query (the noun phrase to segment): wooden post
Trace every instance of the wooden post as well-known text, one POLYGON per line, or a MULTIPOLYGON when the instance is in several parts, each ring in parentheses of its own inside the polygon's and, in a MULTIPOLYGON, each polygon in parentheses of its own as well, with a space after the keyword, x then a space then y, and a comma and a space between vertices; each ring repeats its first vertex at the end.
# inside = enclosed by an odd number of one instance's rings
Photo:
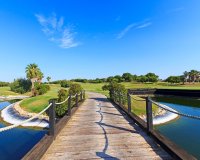
POLYGON ((83 99, 85 99, 85 89, 83 92, 83 99))
POLYGON ((119 104, 121 107, 122 102, 121 104, 121 95, 122 94, 118 93, 119 97, 119 104))
POLYGON ((54 136, 55 134, 55 106, 56 108, 55 100, 53 99, 49 101, 49 105, 51 102, 52 104, 49 109, 49 135, 54 136))
POLYGON ((150 133, 152 131, 153 127, 153 123, 152 108, 152 102, 151 102, 149 97, 146 97, 146 110, 147 124, 147 132, 150 133))
POLYGON ((76 107, 78 107, 78 96, 79 96, 77 92, 76 97, 76 107))
POLYGON ((127 93, 127 99, 128 103, 127 101, 128 105, 128 113, 131 113, 131 97, 129 93, 127 93))
POLYGON ((83 99, 83 92, 81 91, 80 98, 81 102, 83 99))
POLYGON ((71 116, 71 95, 70 93, 68 100, 68 115, 71 116))

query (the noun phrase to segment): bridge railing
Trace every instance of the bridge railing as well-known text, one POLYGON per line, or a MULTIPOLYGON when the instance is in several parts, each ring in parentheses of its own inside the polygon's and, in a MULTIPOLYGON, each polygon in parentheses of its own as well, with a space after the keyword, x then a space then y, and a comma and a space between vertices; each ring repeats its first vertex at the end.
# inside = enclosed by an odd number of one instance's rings
POLYGON ((3 132, 16 128, 23 125, 24 124, 30 122, 35 119, 40 117, 40 116, 46 112, 48 112, 49 116, 49 133, 50 135, 54 135, 55 130, 56 116, 55 110, 58 105, 65 104, 67 109, 66 111, 67 115, 71 116, 71 109, 74 107, 78 107, 79 102, 86 98, 85 97, 85 91, 81 91, 81 92, 74 95, 70 95, 62 102, 56 102, 56 99, 52 99, 49 101, 49 105, 40 112, 32 117, 20 122, 17 124, 15 124, 0 128, 0 133, 3 132))
POLYGON ((154 129, 153 120, 153 119, 156 114, 156 107, 160 109, 177 115, 200 120, 200 117, 196 116, 188 115, 181 113, 167 107, 166 107, 159 103, 152 100, 149 96, 145 96, 143 92, 141 93, 138 92, 135 96, 129 93, 127 93, 127 95, 115 92, 113 92, 112 94, 111 92, 112 101, 116 104, 123 110, 141 127, 151 136, 164 148, 176 159, 192 159, 190 160, 197 159, 191 155, 181 148, 164 136, 161 133, 154 129))
MULTIPOLYGON (((49 101, 49 104, 52 104, 50 108, 49 109, 49 135, 54 136, 56 131, 56 123, 59 123, 59 120, 62 120, 62 117, 61 119, 56 117, 56 113, 55 111, 56 107, 58 107, 60 105, 66 105, 66 110, 65 115, 69 117, 72 115, 72 110, 75 106, 77 108, 79 106, 79 102, 82 102, 85 98, 85 91, 81 91, 80 93, 76 93, 75 95, 69 95, 64 101, 60 102, 56 102, 56 99, 53 99, 49 101)), ((59 132, 58 130, 57 132, 59 132)))
POLYGON ((23 125, 24 124, 30 122, 35 119, 41 116, 42 114, 47 113, 47 114, 49 117, 49 129, 46 135, 22 158, 27 160, 32 159, 40 159, 51 144, 55 138, 56 136, 60 131, 66 124, 70 118, 73 113, 77 110, 79 105, 85 98, 85 91, 81 91, 81 92, 74 95, 69 95, 65 100, 61 102, 57 102, 57 100, 56 99, 52 99, 49 101, 49 105, 39 113, 34 116, 23 121, 17 124, 12 125, 1 128, 0 129, 0 133, 3 132, 16 128, 23 125), (56 116, 56 107, 60 106, 58 105, 66 105, 66 112, 64 116, 60 118, 56 116))

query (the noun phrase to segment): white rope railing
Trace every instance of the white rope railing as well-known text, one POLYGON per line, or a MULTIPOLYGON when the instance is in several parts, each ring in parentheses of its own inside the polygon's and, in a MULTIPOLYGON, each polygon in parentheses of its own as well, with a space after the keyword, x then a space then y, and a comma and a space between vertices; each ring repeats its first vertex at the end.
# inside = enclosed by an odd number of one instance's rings
POLYGON ((48 109, 51 107, 52 103, 51 102, 48 106, 36 115, 32 117, 17 124, 11 125, 6 127, 0 128, 0 132, 1 132, 15 128, 20 126, 25 123, 29 122, 36 118, 37 118, 42 114, 48 109))
POLYGON ((150 98, 150 102, 151 102, 156 105, 162 109, 166 110, 167 111, 178 115, 181 116, 190 118, 200 120, 200 117, 198 116, 191 115, 178 112, 178 111, 168 108, 167 108, 156 102, 151 99, 150 98))
MULTIPOLYGON (((50 103, 47 107, 40 112, 34 116, 21 122, 17 124, 14 124, 6 127, 0 128, 0 132, 6 131, 11 129, 16 128, 23 125, 25 123, 27 123, 31 121, 36 118, 37 118, 51 107, 52 103, 50 103)), ((69 95, 64 101, 56 103, 54 104, 58 105, 65 104, 63 103, 67 102, 70 97, 69 95)), ((81 92, 80 94, 76 93, 73 97, 72 95, 71 98, 75 98, 77 95, 81 95, 81 92)))
POLYGON ((77 96, 77 92, 75 95, 71 96, 71 98, 75 98, 77 96))
POLYGON ((62 102, 55 103, 56 105, 60 105, 65 103, 69 98, 69 96, 66 98, 67 99, 62 102))

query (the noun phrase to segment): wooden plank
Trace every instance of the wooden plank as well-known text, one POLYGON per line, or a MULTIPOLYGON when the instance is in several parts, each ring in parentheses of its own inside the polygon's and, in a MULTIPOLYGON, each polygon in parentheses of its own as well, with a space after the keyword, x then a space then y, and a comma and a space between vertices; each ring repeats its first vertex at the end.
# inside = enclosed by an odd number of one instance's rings
POLYGON ((58 135, 55 140, 45 154, 42 159, 44 160, 55 159, 118 159, 172 159, 172 157, 167 153, 156 143, 140 128, 135 124, 133 120, 128 117, 125 113, 121 112, 111 103, 106 99, 106 97, 99 94, 90 93, 88 97, 91 97, 84 102, 58 135))

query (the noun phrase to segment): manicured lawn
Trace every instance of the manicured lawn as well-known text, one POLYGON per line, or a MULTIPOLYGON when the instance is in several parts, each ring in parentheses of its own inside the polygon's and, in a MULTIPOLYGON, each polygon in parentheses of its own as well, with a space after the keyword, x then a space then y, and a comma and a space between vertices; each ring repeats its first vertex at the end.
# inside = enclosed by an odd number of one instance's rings
POLYGON ((127 82, 125 82, 121 84, 124 84, 127 89, 131 89, 146 88, 156 88, 160 89, 158 88, 162 89, 160 88, 167 89, 200 89, 200 83, 192 84, 184 84, 186 85, 180 84, 170 84, 165 82, 151 83, 143 83, 127 82))
MULTIPOLYGON (((148 88, 155 88, 172 89, 200 89, 200 83, 192 84, 188 84, 184 85, 180 84, 173 85, 168 83, 163 82, 155 83, 144 83, 126 82, 120 83, 126 86, 125 87, 125 88, 130 89, 148 88)), ((81 84, 83 88, 87 91, 95 92, 104 94, 104 95, 108 96, 109 95, 108 93, 110 92, 106 91, 103 91, 101 87, 107 83, 92 84, 94 83, 78 83, 81 84)), ((133 112, 137 115, 146 115, 146 102, 144 101, 137 101, 133 99, 132 100, 132 112, 133 112)), ((158 108, 154 104, 153 107, 152 105, 153 112, 156 112, 158 108)), ((133 97, 136 99, 142 99, 139 97, 133 97)))
MULTIPOLYGON (((130 97, 132 97, 131 100, 131 111, 135 114, 139 116, 144 115, 146 115, 146 100, 143 98, 133 95, 130 97)), ((153 113, 156 113, 158 109, 158 107, 154 104, 153 103, 152 108, 153 113)))
POLYGON ((19 95, 19 94, 11 91, 10 88, 11 87, 0 87, 0 96, 4 96, 15 95, 19 95))
MULTIPOLYGON (((56 98, 57 98, 57 93, 59 89, 61 89, 60 85, 50 85, 51 89, 50 91, 43 95, 35 97, 33 97, 23 100, 21 104, 20 104, 23 109, 30 112, 34 112, 38 113, 39 112, 47 106, 48 104, 49 99, 56 98)), ((173 85, 166 83, 161 83, 163 82, 153 84, 149 83, 142 84, 142 83, 125 82, 121 84, 124 84, 127 89, 129 88, 133 89, 144 88, 161 88, 180 89, 200 89, 200 84, 194 84, 180 85, 182 84, 177 85, 173 85)), ((90 83, 79 83, 83 88, 83 89, 87 91, 100 93, 105 95, 108 96, 109 91, 103 91, 101 87, 107 83, 96 83, 98 84, 90 83)), ((132 111, 138 115, 142 115, 145 114, 145 102, 137 101, 132 100, 132 111)), ((11 92, 9 87, 0 87, 0 95, 17 95, 17 93, 11 92)))
MULTIPOLYGON (((185 84, 187 85, 177 84, 175 85, 164 82, 152 83, 142 83, 128 82, 124 82, 120 84, 126 85, 125 86, 125 88, 130 89, 148 88, 154 88, 177 89, 200 89, 200 83, 192 84, 185 84)), ((108 83, 96 83, 98 84, 90 83, 80 83, 84 90, 94 92, 101 93, 107 95, 108 95, 108 91, 103 91, 102 88, 103 84, 104 85, 108 83)))
POLYGON ((23 109, 29 112, 33 112, 37 113, 44 109, 44 108, 48 106, 48 103, 49 99, 56 98, 57 98, 58 90, 62 89, 61 88, 60 85, 50 85, 51 89, 46 94, 34 97, 29 98, 22 101, 20 105, 23 109))
POLYGON ((107 83, 96 83, 98 84, 90 83, 77 83, 80 84, 83 88, 83 89, 87 91, 100 93, 106 95, 107 97, 109 92, 108 91, 104 91, 102 90, 102 86, 103 86, 107 83))

